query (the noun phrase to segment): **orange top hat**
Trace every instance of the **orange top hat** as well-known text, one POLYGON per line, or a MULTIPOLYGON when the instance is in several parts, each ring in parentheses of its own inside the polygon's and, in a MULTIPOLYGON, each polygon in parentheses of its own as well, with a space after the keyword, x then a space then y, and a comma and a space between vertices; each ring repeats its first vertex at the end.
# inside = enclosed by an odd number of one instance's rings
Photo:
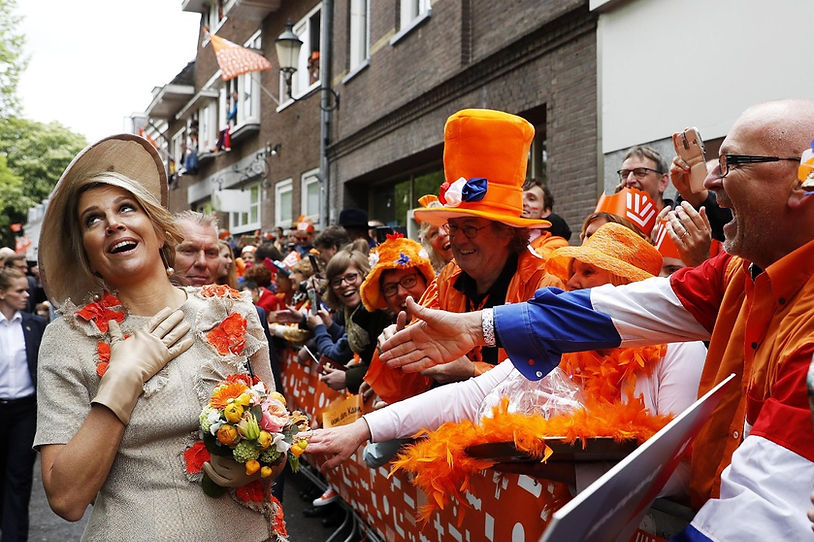
POLYGON ((447 120, 444 131, 444 166, 446 182, 440 187, 439 200, 443 206, 415 209, 414 214, 416 220, 438 226, 445 224, 448 219, 470 216, 484 218, 520 228, 536 228, 551 227, 547 220, 534 220, 522 218, 522 185, 525 179, 529 148, 535 131, 530 123, 520 117, 503 112, 483 109, 465 109, 454 114, 447 120))
POLYGON ((635 224, 645 235, 649 235, 655 225, 658 209, 656 204, 646 192, 633 188, 627 187, 612 195, 603 194, 598 201, 595 212, 605 212, 626 218, 635 224))
POLYGON ((400 234, 388 234, 386 241, 377 246, 375 256, 378 260, 366 277, 360 288, 360 295, 365 308, 371 312, 377 309, 385 309, 387 305, 381 292, 380 281, 381 273, 386 270, 416 268, 424 277, 428 286, 434 280, 435 274, 426 252, 418 242, 405 238, 400 234))
POLYGON ((662 255, 644 239, 627 227, 617 223, 606 223, 597 229, 595 233, 580 246, 561 247, 552 252, 545 265, 546 271, 555 275, 566 283, 570 277, 570 265, 573 258, 581 262, 590 264, 610 272, 617 276, 624 277, 633 282, 656 276, 660 273, 662 265, 662 255))
POLYGON ((667 230, 666 224, 664 221, 660 221, 656 227, 656 235, 654 245, 661 255, 665 258, 676 258, 680 260, 682 259, 675 244, 667 230))

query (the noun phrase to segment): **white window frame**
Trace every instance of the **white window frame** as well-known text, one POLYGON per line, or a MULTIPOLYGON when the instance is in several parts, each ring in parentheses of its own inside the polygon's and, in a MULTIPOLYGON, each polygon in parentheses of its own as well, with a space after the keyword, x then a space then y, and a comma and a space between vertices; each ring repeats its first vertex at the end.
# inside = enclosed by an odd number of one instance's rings
POLYGON ((199 122, 198 146, 199 154, 209 152, 216 145, 218 134, 218 129, 216 121, 217 117, 217 104, 209 101, 198 109, 198 124, 199 122))
POLYGON ((412 26, 417 20, 431 11, 430 0, 400 0, 400 23, 399 30, 402 31, 406 30, 412 26))
POLYGON ((233 233, 242 233, 255 230, 261 227, 262 221, 261 211, 262 193, 261 182, 257 182, 241 187, 241 190, 250 191, 250 206, 247 211, 233 212, 229 212, 229 230, 233 233))
POLYGON ((349 72, 353 72, 361 68, 369 58, 369 52, 370 20, 369 16, 370 10, 370 0, 350 0, 349 5, 349 72))
MULTIPOLYGON (((292 74, 291 85, 291 93, 294 98, 300 98, 319 87, 321 74, 314 82, 310 82, 310 74, 308 70, 308 60, 314 50, 319 51, 321 57, 321 47, 323 40, 321 33, 322 5, 320 2, 304 17, 293 26, 293 31, 303 43, 300 50, 297 67, 297 71, 292 74), (319 13, 320 28, 318 30, 320 47, 316 49, 311 42, 312 31, 311 26, 312 20, 317 13, 319 13)), ((288 100, 285 79, 281 74, 279 81, 279 95, 287 100, 280 102, 278 110, 294 102, 293 98, 288 100)))
MULTIPOLYGON (((206 15, 207 25, 211 34, 215 34, 220 27, 225 21, 227 19, 225 15, 226 9, 226 0, 211 0, 209 4, 209 9, 206 15)), ((208 38, 205 42, 209 42, 208 38)))
POLYGON ((305 215, 313 222, 318 222, 320 207, 320 200, 321 193, 320 188, 319 169, 318 168, 303 172, 301 178, 301 209, 300 214, 305 215), (309 188, 315 184, 317 187, 317 199, 315 208, 309 208, 308 202, 309 188))
POLYGON ((184 151, 186 136, 186 127, 182 127, 172 136, 170 148, 171 156, 175 163, 175 171, 177 172, 184 167, 185 154, 184 151))
POLYGON ((287 228, 292 224, 293 216, 293 178, 288 178, 276 183, 274 188, 275 196, 275 227, 280 227, 287 228), (287 219, 283 214, 283 205, 282 198, 288 193, 290 202, 287 211, 288 215, 287 219))

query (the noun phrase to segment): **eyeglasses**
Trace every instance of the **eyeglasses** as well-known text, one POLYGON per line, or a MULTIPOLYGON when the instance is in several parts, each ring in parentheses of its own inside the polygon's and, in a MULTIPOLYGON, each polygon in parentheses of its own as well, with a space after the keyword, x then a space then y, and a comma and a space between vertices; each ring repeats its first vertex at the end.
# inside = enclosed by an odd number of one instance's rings
POLYGON ((636 179, 641 179, 648 175, 650 172, 658 174, 662 174, 663 172, 650 168, 644 167, 639 167, 631 169, 621 169, 617 171, 617 173, 622 181, 623 180, 627 179, 631 171, 636 179))
POLYGON ((357 281, 359 277, 359 273, 348 273, 343 276, 336 277, 330 280, 330 285, 333 287, 337 287, 341 286, 343 282, 347 282, 349 284, 353 284, 357 281))
POLYGON ((458 231, 462 232, 469 240, 474 239, 477 235, 479 231, 488 227, 489 227, 489 224, 480 227, 472 226, 473 225, 459 226, 454 224, 448 223, 447 224, 448 233, 450 238, 454 237, 458 231))
POLYGON ((801 157, 785 157, 767 156, 749 155, 727 154, 719 155, 719 160, 720 178, 724 178, 729 172, 730 168, 738 165, 747 164, 762 163, 782 161, 790 161, 799 162, 801 157))
POLYGON ((398 293, 398 286, 402 286, 406 291, 416 286, 418 278, 417 274, 411 274, 394 283, 390 283, 382 287, 382 292, 385 297, 392 297, 398 293))

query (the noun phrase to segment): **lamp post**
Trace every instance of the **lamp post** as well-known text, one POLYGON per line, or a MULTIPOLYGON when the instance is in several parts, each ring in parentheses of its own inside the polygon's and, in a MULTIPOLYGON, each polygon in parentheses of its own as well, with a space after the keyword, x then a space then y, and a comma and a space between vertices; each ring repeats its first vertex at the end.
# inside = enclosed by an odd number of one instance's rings
POLYGON ((285 30, 275 41, 275 47, 277 51, 278 61, 280 65, 280 71, 285 79, 288 97, 292 99, 292 87, 291 82, 293 74, 297 71, 298 62, 300 51, 303 43, 293 31, 292 23, 287 23, 285 30))
MULTIPOLYGON (((275 41, 280 71, 285 80, 287 93, 288 98, 294 102, 298 101, 302 98, 295 98, 292 94, 292 76, 298 70, 298 66, 300 51, 303 43, 293 31, 293 27, 292 23, 287 23, 284 31, 275 41)), ((331 111, 339 108, 339 95, 332 89, 329 86, 323 85, 321 90, 328 91, 333 98, 332 104, 329 97, 324 105, 320 102, 320 108, 324 111, 331 111)))

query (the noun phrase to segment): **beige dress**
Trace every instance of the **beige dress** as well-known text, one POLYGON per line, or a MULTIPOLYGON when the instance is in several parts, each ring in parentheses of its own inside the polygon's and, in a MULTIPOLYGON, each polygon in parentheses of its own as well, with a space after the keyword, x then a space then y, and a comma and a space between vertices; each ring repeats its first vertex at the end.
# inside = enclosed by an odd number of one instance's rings
MULTIPOLYGON (((83 538, 88 541, 131 540, 158 541, 193 540, 232 540, 237 535, 245 541, 279 540, 264 516, 241 505, 228 493, 218 498, 208 497, 186 472, 183 451, 197 439, 200 412, 216 383, 232 373, 245 372, 246 357, 251 358, 255 367, 260 363, 269 364, 268 346, 254 306, 248 298, 203 297, 199 288, 187 288, 187 300, 181 308, 195 336, 195 343, 190 349, 170 362, 144 385, 144 393, 137 402, 106 481, 97 496, 83 538), (221 355, 207 339, 207 333, 235 311, 248 320, 244 348, 240 354, 221 355)), ((62 316, 47 326, 40 351, 38 378, 38 419, 35 447, 51 444, 66 444, 77 432, 90 412, 90 401, 95 396, 100 378, 96 371, 98 341, 110 341, 95 325, 76 316, 77 307, 68 302, 62 316)), ((127 316, 120 326, 125 333, 134 331, 150 320, 146 317, 127 316)))

